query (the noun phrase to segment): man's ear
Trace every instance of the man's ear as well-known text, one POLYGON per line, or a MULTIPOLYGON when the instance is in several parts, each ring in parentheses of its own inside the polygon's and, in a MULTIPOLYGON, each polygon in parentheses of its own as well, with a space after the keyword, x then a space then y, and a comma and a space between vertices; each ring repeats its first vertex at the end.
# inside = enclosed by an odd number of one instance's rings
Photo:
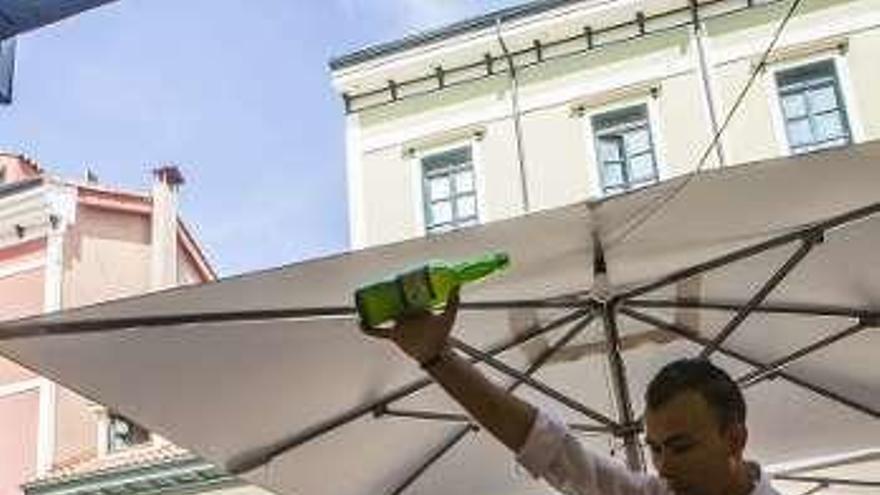
POLYGON ((741 456, 747 442, 748 435, 748 431, 745 425, 741 423, 734 423, 726 428, 725 437, 729 456, 730 455, 741 456))

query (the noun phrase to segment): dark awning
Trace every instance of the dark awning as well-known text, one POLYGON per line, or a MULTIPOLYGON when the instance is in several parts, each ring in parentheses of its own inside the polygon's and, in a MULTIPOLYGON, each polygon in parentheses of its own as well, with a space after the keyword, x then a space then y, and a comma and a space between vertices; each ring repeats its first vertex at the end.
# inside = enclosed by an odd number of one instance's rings
POLYGON ((60 20, 113 1, 112 0, 1 0, 0 5, 0 39, 5 39, 56 22, 60 20))

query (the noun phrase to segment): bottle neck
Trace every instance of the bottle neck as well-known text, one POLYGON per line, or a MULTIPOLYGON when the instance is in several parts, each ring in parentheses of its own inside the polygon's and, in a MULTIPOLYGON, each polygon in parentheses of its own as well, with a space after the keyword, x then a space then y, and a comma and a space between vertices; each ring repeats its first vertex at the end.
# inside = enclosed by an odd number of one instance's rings
POLYGON ((452 266, 452 270, 456 275, 460 282, 468 282, 480 279, 490 274, 504 265, 493 259, 485 259, 485 260, 466 262, 460 263, 452 266))

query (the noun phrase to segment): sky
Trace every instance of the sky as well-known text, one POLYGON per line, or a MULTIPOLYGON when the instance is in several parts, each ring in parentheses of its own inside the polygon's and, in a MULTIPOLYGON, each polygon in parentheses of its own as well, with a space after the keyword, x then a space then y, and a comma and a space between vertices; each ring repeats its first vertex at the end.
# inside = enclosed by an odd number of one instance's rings
POLYGON ((181 192, 181 213, 202 244, 213 266, 224 276, 291 263, 344 251, 349 247, 345 169, 344 118, 341 100, 331 87, 327 60, 370 44, 397 39, 408 34, 518 3, 510 0, 121 0, 19 37, 13 105, 0 107, 0 150, 29 155, 52 174, 79 179, 90 168, 104 184, 148 191, 153 167, 169 164, 179 165, 187 181, 181 192))

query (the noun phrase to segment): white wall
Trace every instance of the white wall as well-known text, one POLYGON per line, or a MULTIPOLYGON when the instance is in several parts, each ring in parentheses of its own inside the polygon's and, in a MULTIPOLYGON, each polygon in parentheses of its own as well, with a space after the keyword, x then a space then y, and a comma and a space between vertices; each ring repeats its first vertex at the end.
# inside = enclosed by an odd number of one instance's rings
MULTIPOLYGON (((712 128, 692 36, 688 28, 641 39, 521 70, 519 99, 529 197, 533 211, 578 202, 600 193, 589 116, 630 103, 648 103, 661 179, 692 171, 711 140, 712 128)), ((482 184, 480 218, 484 223, 523 213, 519 166, 511 114, 511 94, 506 76, 496 77, 422 97, 416 97, 349 117, 349 167, 352 237, 355 248, 424 235, 418 155, 448 143, 474 142, 476 169, 482 184)), ((725 133, 723 143, 729 165, 773 157, 785 152, 784 133, 779 132, 772 68, 809 59, 825 49, 836 53, 845 69, 845 90, 858 141, 880 138, 880 95, 871 89, 878 74, 872 58, 880 48, 880 0, 836 1, 807 5, 786 30, 766 72, 759 76, 725 133)), ((706 53, 720 121, 732 107, 787 5, 781 4, 707 22, 706 53)), ((364 72, 364 80, 400 78, 395 71, 406 65, 406 57, 399 54, 384 74, 379 63, 364 72)), ((487 45, 460 41, 459 49, 477 60, 487 45)), ((346 83, 357 80, 357 70, 346 70, 346 83)), ((551 33, 552 19, 544 21, 542 34, 551 33)), ((454 42, 446 42, 444 58, 454 49, 454 42)), ((719 166, 713 153, 705 167, 719 166)), ((425 49, 414 55, 424 65, 425 49)))

